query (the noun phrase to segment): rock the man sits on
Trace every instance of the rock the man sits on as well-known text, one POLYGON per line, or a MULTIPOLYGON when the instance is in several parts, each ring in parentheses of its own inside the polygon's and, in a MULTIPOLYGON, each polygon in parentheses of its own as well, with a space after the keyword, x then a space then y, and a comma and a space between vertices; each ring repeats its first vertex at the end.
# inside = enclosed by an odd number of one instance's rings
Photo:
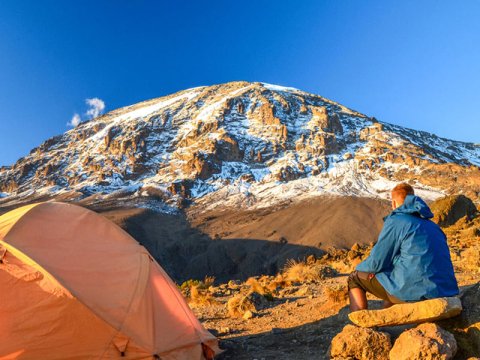
POLYGON ((366 291, 384 300, 384 307, 388 307, 393 304, 412 301, 417 301, 441 297, 448 297, 457 295, 459 291, 452 264, 445 234, 438 225, 430 220, 433 215, 427 204, 419 197, 414 195, 414 190, 409 184, 401 183, 392 190, 391 195, 393 211, 384 219, 384 225, 379 237, 368 258, 359 264, 356 269, 348 278, 348 283, 351 312, 368 308, 366 291))

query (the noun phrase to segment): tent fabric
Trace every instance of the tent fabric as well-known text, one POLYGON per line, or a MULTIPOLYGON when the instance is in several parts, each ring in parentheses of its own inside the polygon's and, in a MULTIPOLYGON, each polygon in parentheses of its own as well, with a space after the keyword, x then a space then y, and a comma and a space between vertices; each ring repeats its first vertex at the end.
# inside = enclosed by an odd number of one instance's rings
POLYGON ((0 216, 0 276, 0 359, 153 359, 204 359, 202 344, 211 348, 215 353, 219 352, 217 339, 205 329, 196 318, 170 278, 148 252, 123 230, 102 216, 81 207, 63 203, 50 202, 26 206, 0 216))

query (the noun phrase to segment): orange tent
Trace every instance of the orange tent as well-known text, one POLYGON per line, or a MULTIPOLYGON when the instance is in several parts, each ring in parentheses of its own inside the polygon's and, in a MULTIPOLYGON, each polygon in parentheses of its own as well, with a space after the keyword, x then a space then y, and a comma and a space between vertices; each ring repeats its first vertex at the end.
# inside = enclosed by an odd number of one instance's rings
POLYGON ((205 359, 219 352, 216 338, 202 327, 169 277, 148 252, 123 230, 100 215, 78 206, 67 204, 50 202, 26 206, 0 216, 0 359, 205 359))

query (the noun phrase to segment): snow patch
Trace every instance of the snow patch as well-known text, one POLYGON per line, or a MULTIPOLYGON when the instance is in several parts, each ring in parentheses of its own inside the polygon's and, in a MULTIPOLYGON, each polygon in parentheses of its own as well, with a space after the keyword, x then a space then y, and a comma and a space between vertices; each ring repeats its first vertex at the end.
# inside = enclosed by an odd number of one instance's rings
POLYGON ((301 92, 301 90, 291 87, 287 87, 271 84, 262 82, 261 84, 266 88, 270 90, 276 91, 289 92, 301 92))

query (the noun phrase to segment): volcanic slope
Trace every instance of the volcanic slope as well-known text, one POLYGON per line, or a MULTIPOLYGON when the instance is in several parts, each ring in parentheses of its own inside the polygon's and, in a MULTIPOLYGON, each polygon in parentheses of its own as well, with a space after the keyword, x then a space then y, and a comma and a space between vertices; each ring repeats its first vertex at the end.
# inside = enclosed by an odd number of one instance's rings
POLYGON ((190 89, 116 110, 84 123, 63 134, 48 140, 11 166, 0 169, 0 189, 4 203, 12 199, 65 194, 80 199, 92 195, 103 199, 119 191, 132 197, 153 196, 174 207, 191 202, 210 208, 226 207, 260 208, 291 200, 327 194, 383 197, 394 181, 409 179, 427 198, 434 199, 445 193, 462 193, 477 200, 480 189, 479 171, 480 149, 478 145, 443 139, 431 134, 380 122, 322 97, 294 89, 259 83, 233 82, 220 85, 190 89))

